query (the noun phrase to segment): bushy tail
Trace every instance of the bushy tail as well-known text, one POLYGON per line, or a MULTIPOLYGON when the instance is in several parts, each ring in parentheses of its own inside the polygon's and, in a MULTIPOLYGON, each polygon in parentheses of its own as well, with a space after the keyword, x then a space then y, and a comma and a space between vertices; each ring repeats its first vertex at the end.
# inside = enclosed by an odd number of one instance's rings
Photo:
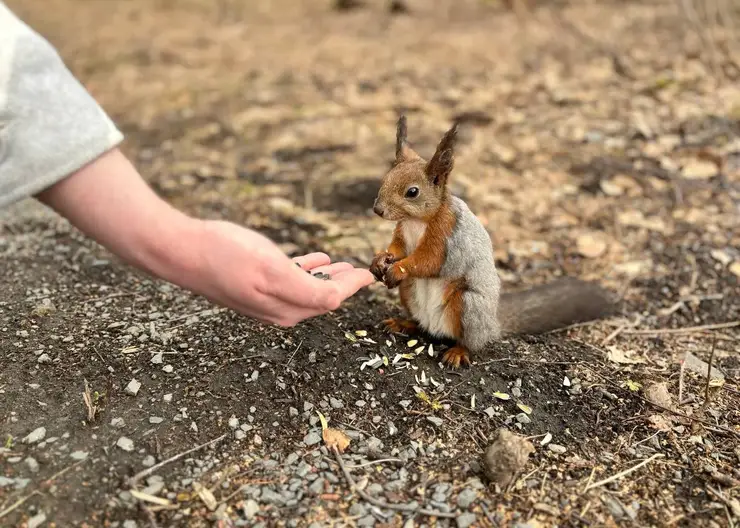
POLYGON ((596 284, 573 278, 566 278, 521 292, 502 294, 498 312, 499 321, 503 335, 522 334, 537 334, 561 328, 575 323, 595 320, 613 313, 616 306, 605 290, 596 284))

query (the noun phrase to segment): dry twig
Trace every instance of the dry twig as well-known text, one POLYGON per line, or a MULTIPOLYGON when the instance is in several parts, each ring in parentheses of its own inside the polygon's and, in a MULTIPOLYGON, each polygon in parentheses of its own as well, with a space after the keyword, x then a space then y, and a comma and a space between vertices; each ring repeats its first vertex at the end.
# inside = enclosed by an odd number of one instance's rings
POLYGON ((35 495, 44 495, 36 489, 33 492, 26 496, 20 499, 10 506, 4 510, 0 512, 0 519, 4 517, 13 511, 24 503, 29 499, 35 495))
POLYGON ((740 326, 740 321, 731 321, 731 322, 703 325, 690 327, 676 328, 649 329, 639 330, 626 330, 622 333, 633 335, 649 335, 672 334, 684 334, 700 332, 710 330, 729 328, 740 326))
POLYGON ((226 437, 228 433, 226 433, 214 439, 178 454, 138 473, 131 478, 128 483, 130 487, 134 487, 138 481, 152 474, 160 468, 185 456, 189 454, 216 443, 220 441, 226 437))
POLYGON ((449 518, 453 519, 458 516, 453 513, 431 510, 420 508, 407 504, 391 504, 379 499, 374 498, 363 490, 359 489, 357 485, 343 461, 338 449, 332 445, 332 450, 339 465, 350 487, 350 490, 355 492, 363 499, 373 505, 378 507, 397 511, 421 514, 432 517, 443 518, 449 518))
POLYGON ((609 483, 617 480, 629 474, 646 465, 656 459, 665 456, 661 453, 657 453, 647 459, 646 459, 634 466, 618 473, 607 478, 587 486, 584 490, 585 491, 596 488, 609 483))
POLYGON ((710 356, 709 358, 707 372, 707 378, 705 388, 705 400, 703 406, 704 410, 706 408, 709 402, 709 392, 711 379, 711 374, 712 366, 715 350, 716 340, 716 336, 712 341, 710 356))

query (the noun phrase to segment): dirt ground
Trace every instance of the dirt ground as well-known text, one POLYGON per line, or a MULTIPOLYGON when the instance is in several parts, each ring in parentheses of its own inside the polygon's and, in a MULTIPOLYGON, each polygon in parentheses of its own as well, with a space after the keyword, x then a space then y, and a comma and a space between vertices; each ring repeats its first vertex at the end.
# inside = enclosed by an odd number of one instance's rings
POLYGON ((380 0, 340 13, 328 1, 142 0, 10 0, 10 7, 57 46, 65 61, 126 134, 124 148, 156 191, 189 213, 247 224, 274 238, 290 255, 316 250, 363 265, 388 243, 393 225, 372 215, 372 201, 393 156, 395 123, 400 111, 407 113, 411 144, 426 157, 455 118, 462 124, 453 190, 467 201, 490 231, 505 288, 517 289, 567 275, 597 280, 624 298, 619 315, 542 336, 516 338, 492 345, 465 370, 445 370, 438 361, 446 345, 427 338, 388 335, 379 322, 399 311, 396 293, 374 284, 333 313, 285 330, 258 324, 128 268, 51 213, 25 202, 0 215, 0 355, 0 434, 0 526, 502 526, 736 526, 740 521, 740 91, 737 64, 724 57, 713 71, 711 50, 671 3, 592 3, 570 7, 545 5, 522 19, 495 3, 469 0, 409 1, 409 12, 392 14, 380 0), (503 427, 531 440, 533 451, 511 485, 501 490, 486 477, 481 455, 503 427), (332 452, 322 443, 319 413, 353 440, 342 458, 361 492, 407 509, 400 512, 372 504, 352 488, 332 452), (198 446, 180 459, 154 466, 198 446), (362 365, 377 356, 388 363, 362 365))

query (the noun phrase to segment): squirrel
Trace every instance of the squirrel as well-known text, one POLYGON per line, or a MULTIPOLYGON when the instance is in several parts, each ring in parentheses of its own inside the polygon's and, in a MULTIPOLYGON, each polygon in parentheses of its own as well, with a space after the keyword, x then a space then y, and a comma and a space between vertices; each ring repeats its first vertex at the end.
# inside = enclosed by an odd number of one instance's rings
POLYGON ((470 354, 479 352, 489 343, 510 335, 536 334, 603 317, 611 312, 614 306, 606 291, 596 284, 573 278, 565 278, 521 292, 503 293, 495 264, 492 240, 486 229, 462 199, 449 193, 448 182, 453 166, 458 124, 454 124, 443 136, 430 160, 425 160, 408 145, 406 117, 401 115, 397 123, 395 160, 383 179, 373 206, 373 212, 385 220, 397 222, 388 248, 374 256, 370 269, 376 279, 391 289, 398 287, 401 303, 410 317, 388 319, 383 322, 392 333, 414 334, 420 327, 430 335, 454 341, 455 345, 447 350, 442 359, 444 365, 454 368, 470 364, 470 354))

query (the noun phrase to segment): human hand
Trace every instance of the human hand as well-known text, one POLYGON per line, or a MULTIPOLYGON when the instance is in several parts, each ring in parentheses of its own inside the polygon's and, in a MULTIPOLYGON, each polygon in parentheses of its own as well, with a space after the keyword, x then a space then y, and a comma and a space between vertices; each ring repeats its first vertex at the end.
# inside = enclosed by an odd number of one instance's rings
POLYGON ((121 152, 114 149, 38 195, 39 199, 68 219, 74 225, 125 261, 153 275, 201 295, 216 303, 265 322, 291 326, 302 320, 334 310, 347 298, 374 281, 369 270, 357 269, 347 263, 332 263, 326 254, 316 253, 291 260, 270 240, 254 231, 228 222, 194 219, 172 207, 155 194, 121 152), (308 274, 305 270, 329 274, 333 280, 322 280, 308 274))
POLYGON ((346 299, 373 282, 373 276, 368 270, 355 268, 347 262, 332 263, 329 257, 322 253, 314 253, 292 259, 288 258, 273 242, 256 232, 228 222, 218 221, 202 221, 203 229, 197 245, 191 249, 204 257, 195 272, 191 272, 182 280, 184 286, 203 295, 216 303, 262 321, 287 326, 292 326, 305 319, 323 314, 336 309, 346 299), (311 276, 307 271, 320 272, 330 276, 332 280, 324 280, 311 276))

